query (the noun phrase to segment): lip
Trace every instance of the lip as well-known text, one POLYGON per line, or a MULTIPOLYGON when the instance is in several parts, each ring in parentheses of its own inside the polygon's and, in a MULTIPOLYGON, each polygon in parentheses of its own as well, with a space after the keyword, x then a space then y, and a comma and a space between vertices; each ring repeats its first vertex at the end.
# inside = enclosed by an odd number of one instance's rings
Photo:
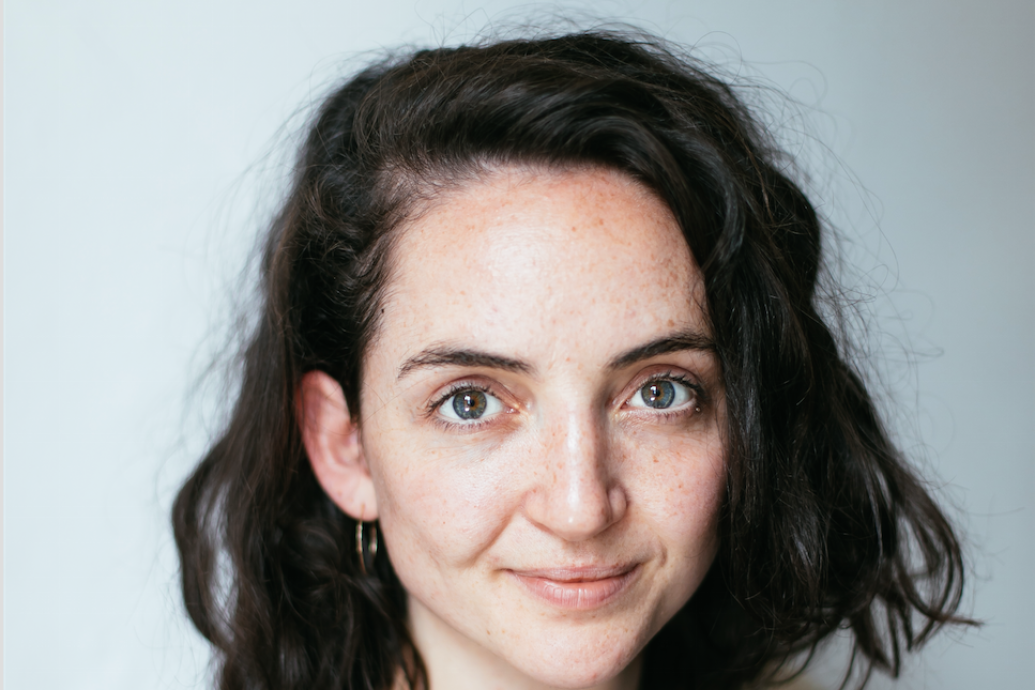
POLYGON ((558 608, 572 610, 587 610, 601 607, 617 599, 632 583, 641 571, 638 564, 611 566, 569 567, 507 571, 534 596, 558 608))

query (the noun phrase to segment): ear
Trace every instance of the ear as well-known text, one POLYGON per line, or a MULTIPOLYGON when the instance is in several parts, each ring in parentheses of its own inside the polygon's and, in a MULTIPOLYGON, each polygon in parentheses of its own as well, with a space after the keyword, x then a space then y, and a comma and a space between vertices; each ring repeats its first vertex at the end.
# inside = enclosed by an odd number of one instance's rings
POLYGON ((296 417, 301 428, 304 445, 315 476, 326 493, 345 513, 358 520, 371 521, 378 517, 377 503, 372 480, 363 450, 358 426, 350 416, 341 386, 331 376, 321 371, 311 371, 303 376, 297 399, 296 417))

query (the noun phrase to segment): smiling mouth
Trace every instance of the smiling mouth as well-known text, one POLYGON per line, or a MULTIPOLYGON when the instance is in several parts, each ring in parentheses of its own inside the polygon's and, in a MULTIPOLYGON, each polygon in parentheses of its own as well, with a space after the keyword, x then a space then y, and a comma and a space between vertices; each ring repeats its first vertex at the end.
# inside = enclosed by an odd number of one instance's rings
POLYGON ((540 599, 559 608, 574 610, 585 610, 601 607, 617 599, 632 583, 640 571, 638 564, 608 567, 562 568, 534 570, 511 570, 507 571, 531 593, 540 599))

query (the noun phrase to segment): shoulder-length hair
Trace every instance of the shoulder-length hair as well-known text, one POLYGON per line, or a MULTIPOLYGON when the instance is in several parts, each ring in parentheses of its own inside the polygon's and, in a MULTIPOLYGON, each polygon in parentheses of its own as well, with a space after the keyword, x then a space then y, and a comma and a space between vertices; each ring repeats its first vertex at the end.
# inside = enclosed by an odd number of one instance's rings
POLYGON ((324 370, 342 385, 351 412, 358 416, 361 365, 377 322, 393 232, 415 201, 500 165, 603 166, 623 172, 654 190, 669 205, 704 276, 710 318, 728 401, 726 494, 720 517, 720 553, 700 590, 647 647, 644 687, 733 688, 751 683, 836 630, 850 627, 858 653, 878 668, 897 674, 901 655, 956 618, 963 581, 961 549, 951 526, 889 438, 863 381, 821 317, 816 288, 822 253, 822 222, 801 189, 783 172, 783 157, 730 87, 695 61, 642 36, 593 32, 423 51, 371 65, 331 94, 317 113, 298 160, 292 191, 266 238, 261 277, 262 314, 244 352, 241 389, 228 425, 178 495, 172 512, 186 607, 193 622, 218 651, 218 687, 225 689, 389 688, 401 671, 414 688, 426 684, 426 673, 405 625, 406 595, 383 553, 370 576, 361 572, 355 559, 355 522, 335 507, 316 482, 305 454, 295 413, 299 378, 312 369, 324 370))

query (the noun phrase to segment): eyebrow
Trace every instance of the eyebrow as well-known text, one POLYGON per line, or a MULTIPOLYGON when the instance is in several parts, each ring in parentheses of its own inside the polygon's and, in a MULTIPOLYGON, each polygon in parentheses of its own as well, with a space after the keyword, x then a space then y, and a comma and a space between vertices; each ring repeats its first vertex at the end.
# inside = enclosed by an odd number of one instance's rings
POLYGON ((521 373, 532 373, 534 370, 531 364, 518 360, 480 351, 449 348, 430 348, 410 358, 401 366, 397 380, 401 379, 411 372, 418 369, 448 366, 481 367, 521 373))
POLYGON ((612 372, 649 358, 668 353, 690 350, 716 352, 715 342, 708 336, 695 330, 687 330, 671 335, 662 337, 655 340, 628 350, 611 360, 607 367, 612 372))
MULTIPOLYGON (((520 360, 480 351, 445 347, 427 349, 405 361, 400 368, 397 380, 401 380, 410 373, 418 369, 450 366, 491 368, 519 373, 534 373, 534 367, 528 363, 520 360)), ((618 370, 642 360, 668 353, 688 350, 715 351, 714 341, 709 337, 697 331, 690 330, 666 336, 628 350, 611 360, 607 366, 609 371, 618 370)))

